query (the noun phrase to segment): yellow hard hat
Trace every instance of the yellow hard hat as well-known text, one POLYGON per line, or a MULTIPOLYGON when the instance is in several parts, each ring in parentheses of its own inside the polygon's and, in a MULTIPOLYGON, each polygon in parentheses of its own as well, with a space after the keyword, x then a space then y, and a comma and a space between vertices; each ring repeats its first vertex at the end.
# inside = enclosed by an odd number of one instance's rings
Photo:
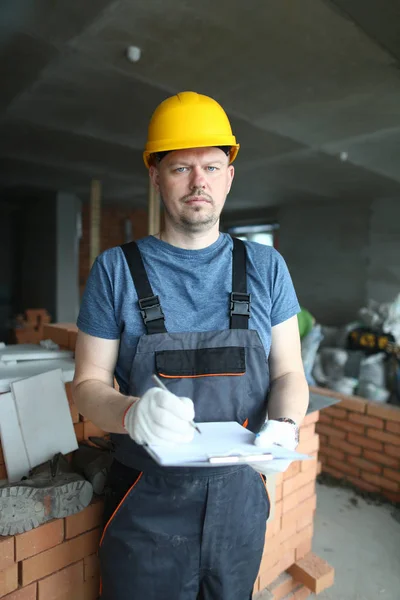
POLYGON ((213 98, 190 91, 186 91, 168 98, 157 107, 150 121, 148 132, 148 138, 143 156, 146 167, 149 168, 151 155, 160 152, 204 147, 225 146, 231 147, 230 154, 230 164, 234 161, 238 153, 240 145, 236 142, 236 138, 233 134, 229 120, 223 108, 213 98))

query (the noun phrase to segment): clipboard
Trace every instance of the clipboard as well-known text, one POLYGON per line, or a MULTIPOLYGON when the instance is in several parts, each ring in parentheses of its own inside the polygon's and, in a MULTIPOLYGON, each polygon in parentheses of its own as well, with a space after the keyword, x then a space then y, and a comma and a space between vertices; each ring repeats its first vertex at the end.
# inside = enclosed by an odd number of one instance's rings
POLYGON ((304 460, 312 457, 274 445, 269 448, 261 448, 254 445, 255 434, 246 429, 236 422, 212 422, 210 423, 196 423, 201 433, 195 432, 193 439, 190 443, 178 444, 148 445, 144 447, 150 455, 160 466, 171 467, 210 467, 261 462, 259 463, 275 460, 304 460))

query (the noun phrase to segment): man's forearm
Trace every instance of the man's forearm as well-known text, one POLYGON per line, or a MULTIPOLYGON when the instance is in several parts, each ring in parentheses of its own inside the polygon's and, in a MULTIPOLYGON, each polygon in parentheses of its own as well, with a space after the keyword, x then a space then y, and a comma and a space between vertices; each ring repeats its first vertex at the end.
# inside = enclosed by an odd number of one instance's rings
POLYGON ((275 380, 271 384, 271 388, 268 401, 268 419, 276 419, 284 417, 289 418, 300 424, 306 413, 309 401, 309 388, 306 379, 302 373, 293 372, 285 375, 275 380))
POLYGON ((127 433, 123 427, 123 421, 124 413, 136 398, 129 396, 125 396, 105 383, 97 380, 87 380, 73 386, 73 399, 80 413, 91 421, 97 426, 107 432, 114 433, 127 433))

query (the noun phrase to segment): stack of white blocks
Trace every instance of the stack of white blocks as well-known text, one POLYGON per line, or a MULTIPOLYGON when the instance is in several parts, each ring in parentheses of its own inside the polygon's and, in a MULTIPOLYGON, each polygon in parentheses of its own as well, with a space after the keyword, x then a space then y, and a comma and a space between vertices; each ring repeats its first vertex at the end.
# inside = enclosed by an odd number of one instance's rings
POLYGON ((66 454, 78 448, 64 383, 72 380, 74 372, 74 362, 71 351, 50 350, 34 345, 4 346, 0 348, 0 434, 9 483, 16 482, 29 474, 30 469, 47 461, 59 452, 66 454))

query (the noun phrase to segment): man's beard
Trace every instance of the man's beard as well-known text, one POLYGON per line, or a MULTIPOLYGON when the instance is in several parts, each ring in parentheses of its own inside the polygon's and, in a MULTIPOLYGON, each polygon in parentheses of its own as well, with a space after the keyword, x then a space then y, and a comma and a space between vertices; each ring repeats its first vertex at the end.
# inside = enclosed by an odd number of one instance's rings
POLYGON ((215 209, 214 202, 211 196, 203 193, 197 193, 195 192, 181 198, 182 206, 191 199, 198 197, 203 198, 210 204, 206 205, 212 208, 211 212, 207 212, 200 217, 196 215, 202 211, 202 206, 192 207, 188 210, 183 212, 176 216, 172 215, 165 203, 163 202, 165 210, 171 220, 183 230, 193 233, 205 231, 212 228, 218 221, 220 216, 215 209))
POLYGON ((184 227, 186 231, 194 232, 198 232, 205 231, 212 228, 218 221, 219 217, 214 211, 204 216, 201 220, 192 218, 192 219, 185 215, 181 215, 179 220, 180 224, 184 227))

